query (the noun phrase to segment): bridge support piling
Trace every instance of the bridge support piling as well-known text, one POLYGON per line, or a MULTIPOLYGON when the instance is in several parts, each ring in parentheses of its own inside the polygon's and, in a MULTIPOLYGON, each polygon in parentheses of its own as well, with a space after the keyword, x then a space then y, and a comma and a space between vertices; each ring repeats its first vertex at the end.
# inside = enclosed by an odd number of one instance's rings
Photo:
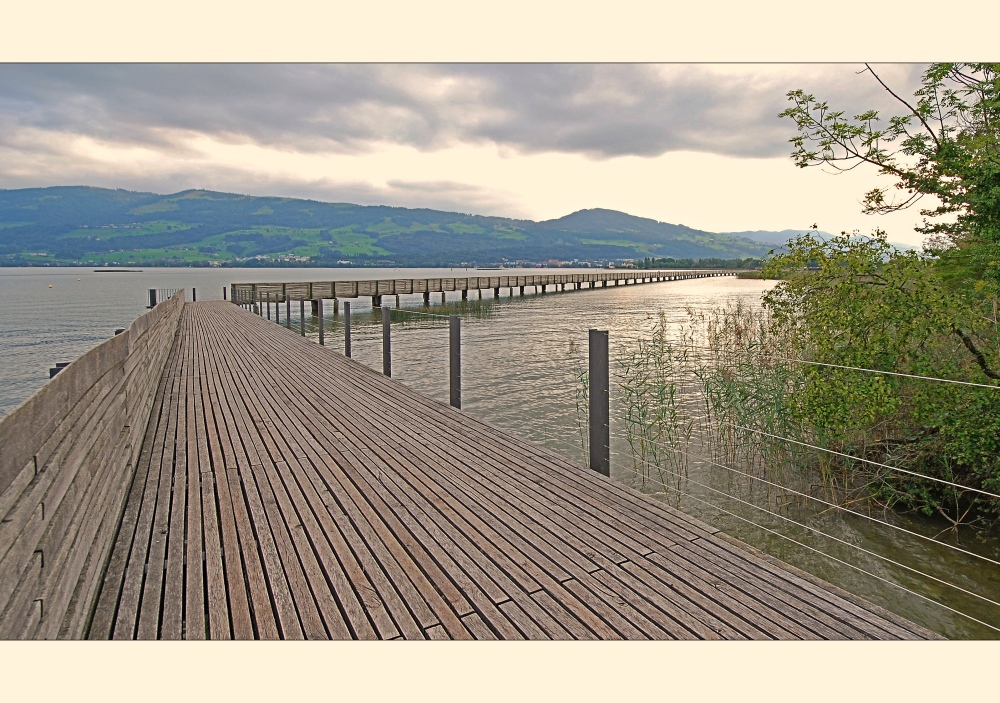
POLYGON ((429 306, 430 302, 430 293, 428 292, 424 292, 423 295, 423 303, 425 307, 429 306))
MULTIPOLYGON (((461 300, 463 301, 467 301, 468 295, 468 290, 464 288, 461 292, 461 300)), ((480 293, 481 295, 481 290, 480 293)))
POLYGON ((334 297, 333 302, 333 313, 335 317, 339 315, 339 299, 334 297))
POLYGON ((383 297, 380 295, 372 295, 372 305, 373 309, 376 308, 380 308, 382 303, 381 298, 383 297))
POLYGON ((498 287, 493 289, 494 299, 499 299, 500 295, 500 288, 498 287))

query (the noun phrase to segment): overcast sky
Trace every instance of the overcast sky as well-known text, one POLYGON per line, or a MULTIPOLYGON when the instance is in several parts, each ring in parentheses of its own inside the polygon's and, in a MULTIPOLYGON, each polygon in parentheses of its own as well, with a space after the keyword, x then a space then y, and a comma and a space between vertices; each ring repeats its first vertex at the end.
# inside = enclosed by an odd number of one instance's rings
MULTIPOLYGON (((543 220, 585 208, 604 207, 711 231, 803 229, 814 223, 826 231, 887 229, 891 240, 919 245, 917 210, 882 218, 861 215, 859 200, 872 186, 890 184, 863 167, 838 177, 817 169, 796 169, 789 156, 793 122, 778 118, 790 89, 802 88, 852 115, 871 107, 895 114, 900 108, 860 65, 437 64, 43 65, 0 65, 0 188, 89 185, 168 193, 191 188, 358 203, 424 207, 543 220)), ((922 65, 877 65, 878 74, 900 94, 910 96, 918 85, 922 65)))

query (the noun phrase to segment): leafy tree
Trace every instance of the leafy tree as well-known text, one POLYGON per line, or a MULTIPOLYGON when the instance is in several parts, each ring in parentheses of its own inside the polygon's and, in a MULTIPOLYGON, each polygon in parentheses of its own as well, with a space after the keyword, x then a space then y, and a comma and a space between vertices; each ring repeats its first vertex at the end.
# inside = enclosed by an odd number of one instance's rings
MULTIPOLYGON (((919 232, 930 236, 923 253, 895 251, 880 230, 871 238, 845 234, 825 241, 814 235, 801 236, 766 264, 763 275, 783 280, 765 296, 765 305, 800 357, 823 365, 804 366, 786 410, 815 441, 855 456, 867 456, 960 484, 994 492, 1000 487, 1000 389, 958 386, 900 376, 863 373, 839 367, 853 367, 995 385, 1000 381, 1000 340, 997 333, 997 297, 1000 292, 1000 64, 948 64, 930 65, 911 101, 899 96, 867 65, 866 69, 901 106, 900 113, 884 119, 875 109, 850 117, 799 89, 787 93, 791 106, 780 114, 796 122, 792 156, 798 167, 826 165, 845 172, 866 164, 895 179, 894 188, 877 188, 864 195, 864 212, 878 214, 909 208, 925 198, 919 232)), ((904 475, 876 471, 869 486, 888 502, 943 515, 956 525, 975 519, 995 520, 1000 514, 998 500, 904 475)))
POLYGON ((864 212, 883 213, 909 208, 928 195, 937 204, 920 210, 925 219, 917 231, 931 236, 926 250, 935 257, 935 266, 941 282, 953 293, 950 328, 989 378, 1000 380, 997 332, 997 299, 1000 292, 1000 64, 970 63, 934 63, 923 75, 921 86, 910 101, 898 95, 866 64, 866 70, 900 103, 901 113, 885 119, 874 109, 851 117, 799 89, 787 93, 792 106, 779 114, 795 121, 799 133, 790 140, 793 146, 792 156, 799 168, 824 164, 845 172, 865 163, 896 179, 894 188, 903 194, 892 198, 888 188, 876 188, 864 195, 864 212))

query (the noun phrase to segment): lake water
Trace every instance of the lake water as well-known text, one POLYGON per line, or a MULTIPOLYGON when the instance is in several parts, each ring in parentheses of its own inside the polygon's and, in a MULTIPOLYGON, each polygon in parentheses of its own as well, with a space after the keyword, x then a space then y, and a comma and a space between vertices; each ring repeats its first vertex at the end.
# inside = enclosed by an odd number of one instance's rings
MULTIPOLYGON (((448 293, 443 307, 438 293, 425 308, 420 295, 401 296, 402 310, 393 312, 393 378, 443 402, 448 401, 448 331, 446 314, 462 314, 463 411, 583 463, 576 372, 585 361, 589 328, 609 329, 612 359, 623 346, 653 329, 662 310, 673 335, 687 322, 689 309, 702 312, 739 298, 755 304, 770 283, 724 277, 539 295, 528 288, 524 297, 509 297, 507 288, 496 301, 488 290, 480 303, 474 290, 463 304, 458 293, 448 293)), ((612 476, 685 511, 762 550, 950 637, 994 638, 998 633, 953 610, 1000 628, 1000 608, 944 583, 996 601, 1000 590, 1000 567, 849 513, 813 505, 775 509, 774 496, 744 482, 730 472, 692 459, 686 477, 665 482, 638 480, 622 435, 622 409, 616 394, 612 368, 612 476)), ((0 269, 0 354, 0 417, 47 382, 49 366, 76 358, 145 311, 148 288, 185 288, 189 298, 196 287, 198 300, 221 299, 223 288, 234 282, 249 282, 490 275, 497 273, 462 269, 147 269, 137 273, 102 273, 76 268, 0 269)), ((353 358, 381 370, 381 323, 366 297, 352 301, 353 358)), ((934 521, 890 515, 893 524, 924 536, 935 535, 946 526, 934 521)), ((960 548, 1000 561, 1000 542, 964 536, 960 548)), ((343 350, 343 327, 326 304, 326 344, 339 351, 343 350)), ((298 331, 298 305, 293 303, 292 328, 298 331)), ((309 337, 317 337, 313 320, 307 316, 309 337)))

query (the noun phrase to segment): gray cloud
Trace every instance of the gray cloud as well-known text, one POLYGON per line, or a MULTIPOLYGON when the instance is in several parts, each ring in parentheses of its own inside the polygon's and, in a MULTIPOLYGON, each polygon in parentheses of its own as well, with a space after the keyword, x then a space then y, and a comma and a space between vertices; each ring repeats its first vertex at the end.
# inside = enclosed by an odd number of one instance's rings
MULTIPOLYGON (((689 65, 520 65, 7 65, 0 65, 0 147, 23 149, 25 131, 68 132, 111 142, 146 145, 182 157, 184 146, 176 131, 206 134, 220 140, 304 152, 365 152, 381 141, 402 144, 429 151, 463 143, 488 144, 519 153, 570 152, 600 159, 628 155, 649 157, 680 149, 747 157, 786 155, 793 125, 775 116, 784 108, 787 89, 802 87, 851 112, 871 107, 892 108, 890 100, 870 76, 855 75, 860 66, 718 67, 689 65)), ((883 66, 906 96, 918 83, 920 66, 883 66)), ((0 176, 9 176, 9 168, 0 165, 0 176)))

